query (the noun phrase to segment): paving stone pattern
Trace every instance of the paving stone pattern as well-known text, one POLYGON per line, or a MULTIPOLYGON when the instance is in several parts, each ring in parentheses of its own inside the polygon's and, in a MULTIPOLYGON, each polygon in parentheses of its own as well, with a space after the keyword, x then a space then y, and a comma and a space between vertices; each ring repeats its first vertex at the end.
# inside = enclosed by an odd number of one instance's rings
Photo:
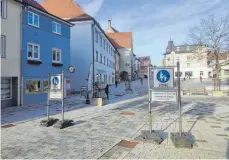
MULTIPOLYGON (((149 129, 148 109, 147 98, 143 96, 135 98, 125 101, 108 105, 105 107, 97 107, 83 108, 65 113, 65 117, 74 120, 75 125, 62 130, 51 127, 40 127, 39 124, 43 118, 20 123, 14 126, 2 128, 1 132, 2 140, 2 144, 1 157, 10 159, 14 158, 18 159, 22 158, 35 159, 47 158, 70 159, 129 159, 146 158, 150 159, 157 158, 159 159, 164 158, 168 159, 177 158, 220 158, 224 159, 229 158, 229 133, 228 129, 229 125, 229 111, 228 98, 198 97, 200 98, 183 97, 182 110, 182 116, 183 132, 191 133, 195 139, 195 146, 191 149, 179 148, 175 148, 173 144, 170 140, 170 132, 178 132, 178 109, 176 104, 166 103, 152 103, 152 115, 153 129, 160 133, 164 140, 160 145, 138 141, 134 139, 141 134, 141 131, 149 129), (126 142, 130 142, 137 145, 125 145, 126 142), (136 113, 134 114, 121 114, 123 113, 136 113)), ((54 116, 54 118, 61 118, 60 113, 54 116)))

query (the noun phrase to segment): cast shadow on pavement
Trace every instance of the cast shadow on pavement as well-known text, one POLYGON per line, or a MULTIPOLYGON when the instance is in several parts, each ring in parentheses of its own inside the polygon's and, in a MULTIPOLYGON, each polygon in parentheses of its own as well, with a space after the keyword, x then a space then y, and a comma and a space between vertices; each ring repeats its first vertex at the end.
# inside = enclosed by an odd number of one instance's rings
POLYGON ((229 142, 228 140, 227 148, 227 152, 226 155, 227 153, 226 158, 229 159, 229 142))

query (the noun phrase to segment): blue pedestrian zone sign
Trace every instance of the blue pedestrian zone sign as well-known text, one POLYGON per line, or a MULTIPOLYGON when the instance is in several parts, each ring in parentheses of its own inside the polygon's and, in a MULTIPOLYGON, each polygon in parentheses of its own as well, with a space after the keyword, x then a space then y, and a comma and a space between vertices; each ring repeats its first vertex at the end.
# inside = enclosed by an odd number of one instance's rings
POLYGON ((172 85, 174 85, 173 80, 174 82, 174 72, 173 68, 158 68, 154 70, 154 88, 171 88, 175 87, 172 85))
POLYGON ((61 82, 62 78, 61 80, 61 75, 54 75, 56 76, 51 76, 51 89, 56 89, 60 90, 61 88, 61 82))
POLYGON ((54 77, 52 81, 53 85, 56 86, 59 84, 59 78, 58 77, 54 77))
POLYGON ((160 70, 157 74, 157 79, 159 82, 164 83, 168 82, 170 79, 170 73, 166 70, 160 70))

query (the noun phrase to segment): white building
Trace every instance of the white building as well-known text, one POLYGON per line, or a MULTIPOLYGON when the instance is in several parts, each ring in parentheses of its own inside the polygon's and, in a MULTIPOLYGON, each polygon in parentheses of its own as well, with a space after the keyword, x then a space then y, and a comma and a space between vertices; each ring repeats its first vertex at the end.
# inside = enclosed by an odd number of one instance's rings
POLYGON ((13 0, 1 0, 1 105, 2 107, 15 106, 20 104, 20 87, 21 81, 20 83, 21 71, 21 7, 22 9, 21 4, 13 0))
POLYGON ((121 80, 126 80, 127 78, 132 79, 133 79, 134 71, 134 62, 133 43, 133 39, 132 32, 120 32, 111 26, 111 20, 109 20, 108 23, 108 27, 106 30, 106 35, 112 40, 115 45, 115 46, 120 54, 120 59, 119 63, 120 67, 120 76, 121 80))
MULTIPOLYGON (((173 41, 169 41, 167 47, 165 55, 164 53, 165 59, 165 66, 176 66, 178 59, 180 63, 180 73, 181 77, 200 78, 200 76, 203 78, 208 78, 212 77, 212 69, 213 68, 208 65, 208 48, 203 46, 191 45, 186 45, 174 46, 173 41)), ((177 76, 177 69, 178 68, 174 67, 174 74, 176 78, 177 76)))
POLYGON ((115 84, 115 56, 116 50, 114 46, 104 32, 97 21, 92 17, 84 12, 73 0, 63 0, 59 1, 53 0, 44 0, 41 4, 48 12, 69 21, 76 25, 71 28, 71 65, 77 68, 75 74, 71 74, 71 89, 75 91, 79 91, 81 86, 88 86, 91 90, 94 86, 94 82, 98 81, 102 81, 106 84, 115 84))

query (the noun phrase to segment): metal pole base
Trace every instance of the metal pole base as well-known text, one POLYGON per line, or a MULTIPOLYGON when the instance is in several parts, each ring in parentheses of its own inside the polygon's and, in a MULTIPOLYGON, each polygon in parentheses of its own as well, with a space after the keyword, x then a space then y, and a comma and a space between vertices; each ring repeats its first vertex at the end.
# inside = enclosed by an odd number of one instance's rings
POLYGON ((193 148, 194 140, 193 136, 189 133, 183 133, 182 132, 181 137, 179 133, 171 133, 170 136, 171 140, 176 148, 193 148))
POLYGON ((66 120, 62 121, 58 121, 54 126, 54 128, 62 129, 70 126, 74 125, 73 120, 66 120))
POLYGON ((88 99, 86 99, 86 104, 90 104, 90 100, 88 99))
POLYGON ((149 131, 142 131, 140 136, 136 138, 136 140, 140 140, 146 142, 160 144, 163 142, 163 138, 161 137, 159 133, 153 130, 152 130, 151 134, 149 131))
POLYGON ((59 119, 51 118, 48 119, 50 120, 43 120, 40 122, 40 126, 48 127, 54 125, 58 120, 59 122, 59 119))

